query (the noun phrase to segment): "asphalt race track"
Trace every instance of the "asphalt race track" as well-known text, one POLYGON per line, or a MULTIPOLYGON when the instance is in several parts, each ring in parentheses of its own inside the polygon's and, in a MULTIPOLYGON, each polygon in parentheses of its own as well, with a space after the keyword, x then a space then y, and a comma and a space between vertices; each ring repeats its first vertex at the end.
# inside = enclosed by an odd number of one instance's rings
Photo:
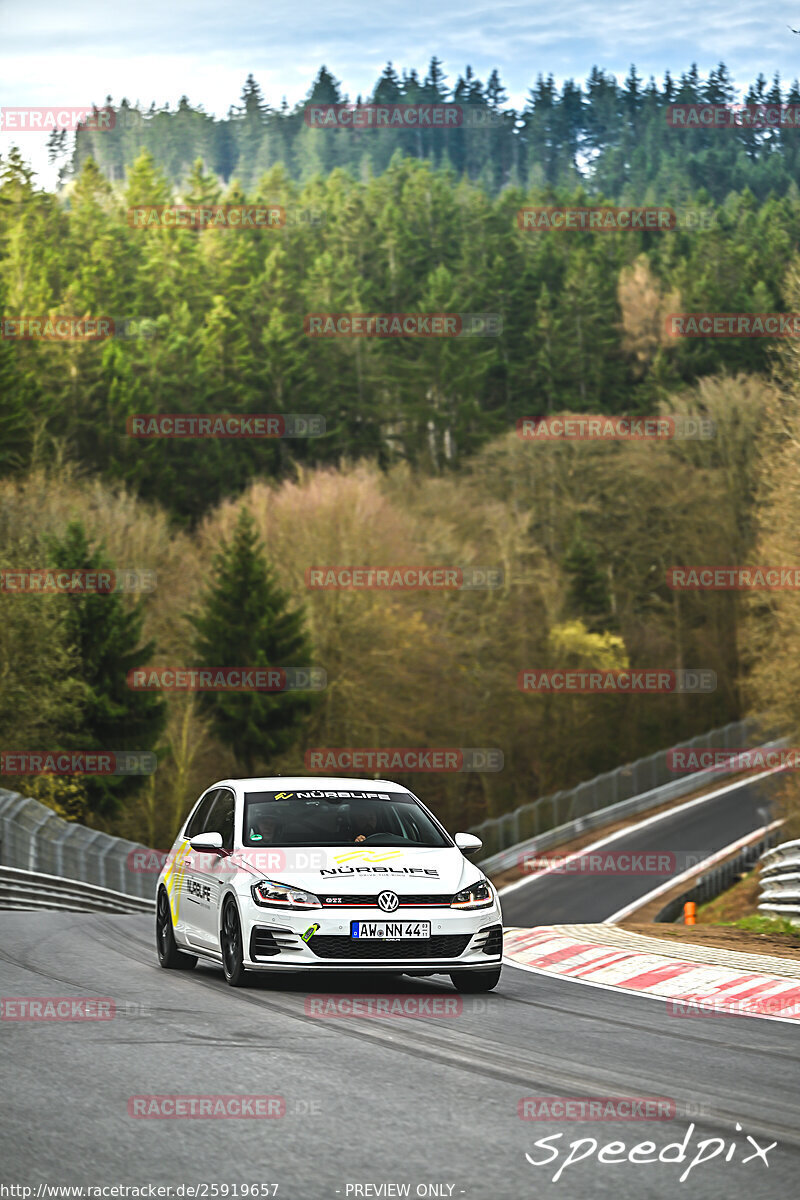
MULTIPOLYGON (((40 1183, 86 1185, 230 1185, 276 1184, 282 1200, 315 1200, 351 1196, 430 1195, 510 1200, 543 1195, 571 1197, 787 1197, 796 1195, 800 1168, 800 1052, 797 1025, 735 1016, 681 1019, 668 1015, 663 1003, 506 968, 497 991, 488 997, 463 997, 463 1011, 453 1017, 320 1019, 306 1014, 307 980, 258 978, 251 990, 229 990, 219 970, 199 966, 194 973, 165 972, 157 966, 150 918, 89 914, 0 912, 0 966, 3 997, 113 997, 119 1013, 114 1020, 83 1022, 0 1021, 2 1074, 15 1082, 3 1095, 5 1133, 0 1152, 3 1181, 36 1189, 40 1183), (525 1096, 659 1096, 676 1101, 676 1118, 662 1121, 522 1121, 517 1106, 525 1096), (130 1096, 177 1094, 274 1094, 285 1098, 286 1115, 279 1119, 135 1119, 127 1115, 130 1096), (598 1162, 597 1154, 611 1142, 652 1143, 638 1157, 654 1156, 690 1134, 684 1162, 598 1162), (597 1152, 555 1174, 570 1154, 569 1142, 594 1137, 597 1152), (684 1184, 678 1180, 694 1158, 717 1150, 715 1159, 692 1167, 684 1184), (766 1168, 746 1137, 769 1149, 766 1168), (563 1136, 537 1149, 535 1140, 556 1133, 563 1136)), ((448 980, 400 980, 395 984, 344 975, 320 981, 317 991, 369 994, 395 992, 455 997, 448 980)), ((573 1150, 573 1158, 593 1148, 589 1141, 573 1150)))
MULTIPOLYGON (((772 776, 722 795, 684 811, 666 812, 662 818, 640 830, 614 838, 608 845, 608 852, 668 852, 674 854, 674 867, 669 874, 599 875, 572 873, 551 873, 535 877, 501 897, 505 925, 531 926, 541 924, 603 921, 633 901, 697 862, 765 824, 764 813, 780 777, 772 776)), ((597 841, 604 837, 601 829, 597 831, 597 841)))

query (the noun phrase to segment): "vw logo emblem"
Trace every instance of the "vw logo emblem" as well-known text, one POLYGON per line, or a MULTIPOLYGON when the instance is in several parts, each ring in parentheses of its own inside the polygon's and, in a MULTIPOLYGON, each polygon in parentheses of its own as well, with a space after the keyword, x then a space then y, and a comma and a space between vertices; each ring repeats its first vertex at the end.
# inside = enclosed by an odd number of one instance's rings
POLYGON ((383 891, 378 895, 377 900, 378 905, 383 912, 393 912, 399 907, 399 897, 393 891, 383 891))

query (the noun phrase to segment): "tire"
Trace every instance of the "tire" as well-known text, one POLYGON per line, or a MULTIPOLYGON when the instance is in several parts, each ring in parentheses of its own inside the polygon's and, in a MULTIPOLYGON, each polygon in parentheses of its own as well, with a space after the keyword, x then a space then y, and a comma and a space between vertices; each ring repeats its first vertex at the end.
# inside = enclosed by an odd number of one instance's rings
POLYGON ((500 979, 502 967, 492 970, 452 972, 450 977, 452 983, 458 992, 472 994, 489 992, 496 987, 500 979))
POLYGON ((158 892, 156 922, 156 936, 157 950, 160 966, 165 969, 191 970, 196 966, 197 957, 178 950, 174 935, 169 899, 165 889, 161 888, 158 892))
POLYGON ((244 987, 249 981, 249 976, 243 965, 243 942, 241 924, 235 902, 228 900, 223 909, 220 936, 220 945, 226 982, 232 987, 244 987))

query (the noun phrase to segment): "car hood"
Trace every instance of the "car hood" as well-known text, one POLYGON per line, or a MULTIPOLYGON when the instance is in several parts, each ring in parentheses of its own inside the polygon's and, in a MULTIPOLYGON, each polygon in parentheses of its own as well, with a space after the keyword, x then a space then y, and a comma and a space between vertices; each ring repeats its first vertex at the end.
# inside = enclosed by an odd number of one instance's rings
POLYGON ((468 862, 458 847, 436 848, 373 847, 365 848, 341 847, 276 849, 266 852, 243 849, 234 854, 239 866, 249 875, 294 885, 317 894, 335 895, 372 894, 385 888, 394 891, 399 895, 426 893, 451 894, 483 877, 483 873, 473 864, 468 862))

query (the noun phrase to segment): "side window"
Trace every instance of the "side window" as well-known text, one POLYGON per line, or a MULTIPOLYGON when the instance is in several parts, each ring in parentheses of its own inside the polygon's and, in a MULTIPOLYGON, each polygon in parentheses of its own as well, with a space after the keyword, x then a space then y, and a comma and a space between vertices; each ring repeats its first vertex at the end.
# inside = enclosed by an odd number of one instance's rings
POLYGON ((212 789, 202 800, 196 809, 188 824, 184 833, 184 837, 188 840, 202 832, 206 831, 206 820, 210 812, 216 798, 219 795, 220 789, 212 789))
POLYGON ((222 836, 223 848, 229 851, 233 849, 235 804, 235 798, 233 793, 227 789, 219 789, 216 795, 215 803, 205 823, 203 832, 217 832, 222 836))

